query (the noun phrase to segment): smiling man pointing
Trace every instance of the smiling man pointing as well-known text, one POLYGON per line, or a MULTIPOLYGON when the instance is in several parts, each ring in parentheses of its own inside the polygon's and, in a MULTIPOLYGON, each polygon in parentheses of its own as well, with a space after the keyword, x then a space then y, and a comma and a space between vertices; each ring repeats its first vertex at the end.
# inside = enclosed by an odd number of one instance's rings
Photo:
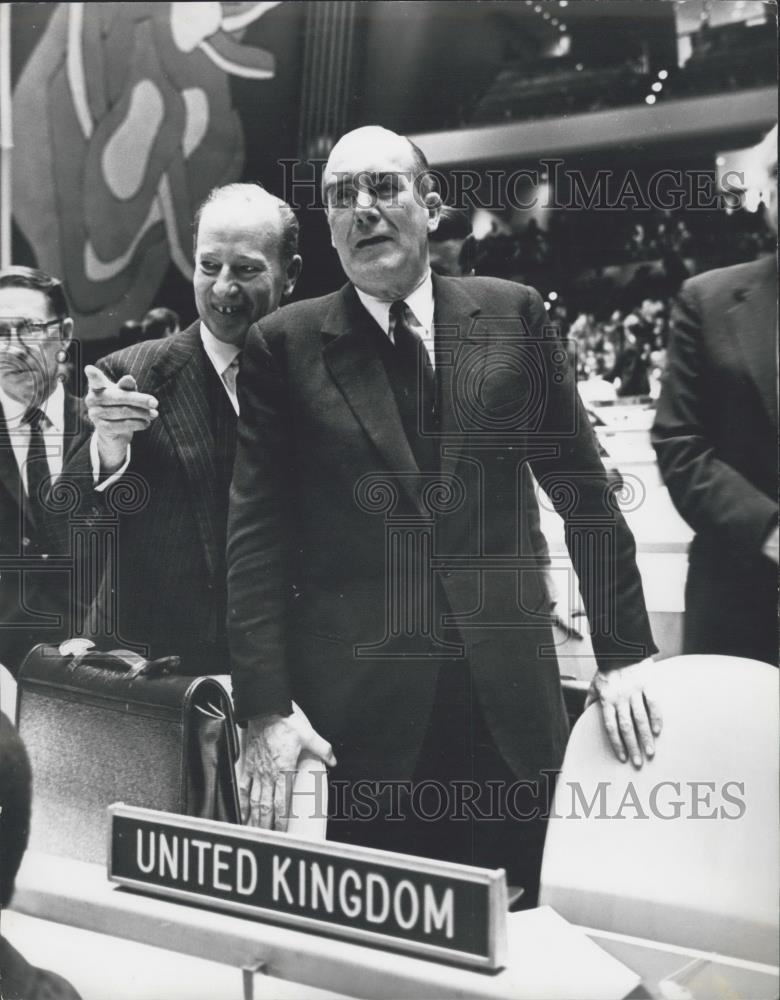
POLYGON ((169 338, 141 343, 107 357, 86 371, 90 387, 85 401, 95 430, 65 470, 93 487, 90 499, 96 514, 109 507, 112 482, 140 483, 138 509, 119 516, 116 590, 108 580, 100 592, 101 622, 115 621, 114 642, 145 646, 153 657, 179 654, 188 673, 223 673, 229 668, 225 636, 225 530, 237 415, 236 379, 246 332, 254 322, 276 309, 285 295, 291 294, 302 265, 297 252, 298 222, 288 205, 255 184, 233 184, 213 191, 196 216, 194 292, 200 321, 169 338))

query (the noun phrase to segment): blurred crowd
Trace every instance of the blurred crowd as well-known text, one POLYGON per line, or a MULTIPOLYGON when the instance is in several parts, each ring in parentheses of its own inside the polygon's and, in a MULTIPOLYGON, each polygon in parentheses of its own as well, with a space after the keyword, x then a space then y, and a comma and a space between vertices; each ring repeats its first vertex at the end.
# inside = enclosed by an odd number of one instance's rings
POLYGON ((607 402, 618 397, 649 396, 656 400, 660 392, 660 382, 665 363, 668 332, 669 303, 656 298, 644 298, 636 308, 625 313, 616 308, 607 320, 597 320, 593 313, 580 312, 568 327, 567 335, 582 399, 591 403, 607 402))
POLYGON ((119 348, 128 347, 143 341, 160 339, 178 332, 181 328, 179 315, 173 310, 166 307, 157 307, 149 310, 141 320, 129 320, 122 324, 119 330, 118 343, 119 348))
POLYGON ((732 210, 727 206, 708 211, 647 209, 627 210, 573 211, 553 208, 542 224, 535 218, 521 220, 522 228, 515 228, 514 223, 496 219, 490 230, 478 243, 476 250, 478 273, 522 280, 541 288, 548 280, 572 281, 599 268, 620 267, 630 264, 660 262, 671 281, 665 292, 673 294, 690 272, 743 262, 774 251, 775 241, 760 214, 742 209, 732 210))
POLYGON ((582 396, 591 402, 607 402, 619 397, 658 397, 668 341, 671 304, 685 279, 698 272, 774 253, 774 239, 761 214, 742 210, 699 213, 643 212, 641 223, 601 212, 595 221, 600 227, 600 239, 591 241, 584 227, 594 222, 582 213, 552 212, 544 228, 533 218, 517 233, 498 220, 481 240, 471 238, 467 248, 470 273, 508 278, 539 288, 550 315, 566 339, 582 396))

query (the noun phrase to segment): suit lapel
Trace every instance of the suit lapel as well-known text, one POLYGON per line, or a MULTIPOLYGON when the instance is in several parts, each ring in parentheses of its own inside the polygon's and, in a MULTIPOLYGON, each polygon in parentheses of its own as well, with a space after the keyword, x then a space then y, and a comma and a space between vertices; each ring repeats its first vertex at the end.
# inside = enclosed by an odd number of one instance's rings
POLYGON ((775 258, 769 257, 757 264, 751 280, 734 290, 734 304, 726 312, 727 321, 735 339, 740 345, 742 352, 774 427, 778 425, 776 366, 777 302, 776 297, 775 258))
MULTIPOLYGON (((4 489, 18 509, 22 506, 23 487, 5 418, 2 408, 0 408, 0 489, 4 489)), ((29 504, 24 504, 25 511, 29 510, 29 504)))
POLYGON ((67 391, 65 394, 63 456, 66 458, 71 448, 82 441, 85 429, 88 425, 86 418, 86 408, 81 398, 67 391))
POLYGON ((179 458, 189 485, 189 496, 194 507, 209 572, 213 574, 218 559, 215 524, 215 515, 217 472, 214 451, 215 447, 210 414, 206 379, 206 365, 210 363, 201 345, 198 323, 170 339, 170 348, 155 366, 156 385, 154 390, 159 402, 159 418, 168 434, 173 448, 179 458))
POLYGON ((341 289, 327 316, 323 328, 323 358, 328 371, 342 393, 355 416, 390 470, 401 475, 401 486, 419 510, 419 471, 402 425, 395 399, 383 365, 374 345, 377 335, 384 335, 361 304, 352 286, 348 285, 341 289))
MULTIPOLYGON (((395 400, 381 360, 372 346, 377 335, 376 324, 363 307, 351 285, 347 285, 339 293, 326 318, 323 328, 325 343, 323 354, 326 366, 359 421, 389 468, 402 474, 402 484, 415 506, 420 507, 419 493, 420 473, 402 426, 395 400)), ((468 292, 468 283, 462 279, 444 279, 433 275, 435 310, 434 318, 439 394, 440 428, 443 446, 442 474, 452 474, 462 453, 465 435, 452 376, 462 350, 470 345, 485 347, 472 333, 473 320, 481 308, 468 292)), ((478 364, 484 367, 486 352, 482 349, 478 354, 478 364)))
POLYGON ((464 421, 469 415, 463 411, 460 388, 461 380, 456 375, 467 374, 474 361, 476 365, 469 382, 478 385, 487 355, 483 345, 472 333, 474 320, 481 308, 469 293, 467 280, 442 278, 434 274, 433 279, 435 309, 434 318, 439 420, 442 448, 441 469, 442 475, 450 475, 454 473, 466 441, 464 421))

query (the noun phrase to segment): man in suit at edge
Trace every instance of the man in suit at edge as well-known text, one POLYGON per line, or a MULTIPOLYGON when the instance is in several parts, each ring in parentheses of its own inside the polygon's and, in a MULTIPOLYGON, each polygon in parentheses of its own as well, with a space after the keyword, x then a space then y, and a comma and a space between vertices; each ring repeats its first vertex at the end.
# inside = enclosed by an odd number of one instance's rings
POLYGON ((68 611, 70 591, 68 574, 47 564, 53 541, 47 495, 61 474, 65 453, 78 436, 84 416, 81 400, 65 388, 63 371, 73 327, 61 282, 39 270, 18 265, 0 270, 0 663, 15 674, 25 654, 39 641, 58 641, 63 631, 63 617, 68 611), (20 559, 27 561, 29 568, 19 568, 20 559))
POLYGON ((233 184, 213 190, 196 215, 194 291, 199 320, 178 334, 128 347, 85 369, 90 385, 85 401, 94 430, 68 464, 67 472, 88 483, 88 500, 97 516, 111 503, 105 487, 132 474, 144 481, 139 509, 122 515, 119 520, 115 612, 110 609, 110 587, 102 586, 98 603, 103 614, 116 613, 116 633, 112 641, 144 648, 151 657, 180 654, 183 668, 194 674, 227 672, 228 654, 225 633, 225 534, 237 406, 234 378, 246 334, 251 324, 278 307, 282 298, 292 292, 302 264, 297 252, 298 224, 290 206, 255 184, 233 184))
MULTIPOLYGON (((777 265, 775 255, 701 274, 684 282, 673 311, 667 364, 652 434, 661 474, 676 508, 694 530, 685 595, 684 653, 721 653, 778 663, 777 575, 778 551, 777 265)), ((754 151, 769 226, 777 234, 777 126, 754 151)))
MULTIPOLYGON (((517 469, 525 456, 566 517, 569 547, 589 611, 600 668, 593 685, 615 753, 640 767, 662 725, 659 710, 645 688, 645 661, 654 651, 631 536, 621 515, 604 500, 608 482, 557 337, 544 338, 545 313, 538 292, 497 279, 430 277, 427 234, 437 225, 440 206, 423 154, 406 139, 379 127, 364 127, 344 136, 332 150, 322 181, 332 241, 350 282, 333 295, 288 306, 249 332, 239 384, 241 407, 228 530, 228 621, 236 711, 249 725, 240 793, 255 825, 285 828, 292 772, 309 729, 292 710, 293 697, 317 732, 330 741, 339 763, 331 776, 352 783, 371 781, 385 810, 387 782, 473 779, 508 784, 560 767, 567 731, 558 675, 543 582, 516 494, 517 469), (425 569, 387 580, 386 526, 373 501, 395 488, 395 514, 423 518, 436 500, 422 498, 425 485, 443 478, 464 500, 436 518, 436 594, 426 592, 425 569), (435 598, 434 629, 420 635, 384 634, 392 599, 387 588, 401 589, 401 604, 435 598), (591 566, 563 494, 570 479, 576 491, 574 514, 607 526, 612 553, 600 567, 591 566), (470 385, 493 422, 484 433, 460 394, 471 370, 484 379, 470 385), (542 397, 530 384, 519 338, 527 338, 546 378, 542 397), (426 353, 413 346, 418 366, 410 417, 407 350, 414 329, 421 329, 426 353), (427 435, 428 407, 431 374, 438 380, 437 431, 427 435), (482 554, 508 557, 510 572, 482 570, 482 554), (518 430, 504 446, 493 448, 508 411, 518 430), (522 426, 529 408, 539 424, 541 448, 522 426), (499 339, 507 326, 515 339, 514 353, 499 339)), ((392 849, 508 868, 509 880, 526 886, 532 903, 542 849, 538 822, 426 822, 406 805, 404 824, 375 809, 364 823, 353 813, 329 826, 328 837, 392 849)))

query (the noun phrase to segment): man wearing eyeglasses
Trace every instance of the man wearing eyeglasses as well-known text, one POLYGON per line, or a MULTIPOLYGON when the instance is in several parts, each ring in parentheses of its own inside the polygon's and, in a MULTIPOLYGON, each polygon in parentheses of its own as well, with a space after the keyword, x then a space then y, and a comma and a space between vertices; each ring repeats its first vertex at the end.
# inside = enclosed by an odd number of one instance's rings
POLYGON ((65 389, 64 366, 73 328, 61 282, 40 271, 18 265, 0 270, 0 663, 15 673, 27 650, 38 641, 51 641, 59 636, 61 616, 67 608, 68 578, 49 563, 49 534, 44 523, 48 493, 61 473, 65 453, 77 434, 83 410, 80 400, 65 389))

